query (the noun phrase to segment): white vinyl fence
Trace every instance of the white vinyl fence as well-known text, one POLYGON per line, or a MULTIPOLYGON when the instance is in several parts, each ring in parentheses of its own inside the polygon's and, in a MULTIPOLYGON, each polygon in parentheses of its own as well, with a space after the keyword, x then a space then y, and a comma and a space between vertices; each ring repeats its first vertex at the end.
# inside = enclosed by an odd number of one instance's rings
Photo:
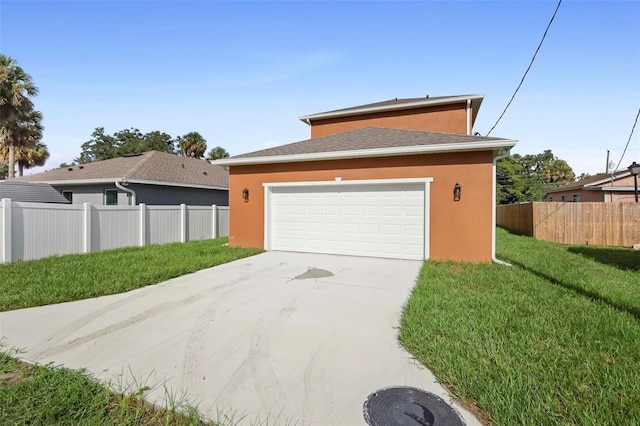
POLYGON ((143 204, 135 206, 105 206, 86 203, 82 205, 71 205, 39 203, 13 202, 9 199, 1 199, 0 204, 0 263, 37 259, 57 255, 92 252, 130 246, 140 246, 207 239, 228 236, 229 208, 218 206, 188 206, 183 204, 174 206, 147 206, 143 204))

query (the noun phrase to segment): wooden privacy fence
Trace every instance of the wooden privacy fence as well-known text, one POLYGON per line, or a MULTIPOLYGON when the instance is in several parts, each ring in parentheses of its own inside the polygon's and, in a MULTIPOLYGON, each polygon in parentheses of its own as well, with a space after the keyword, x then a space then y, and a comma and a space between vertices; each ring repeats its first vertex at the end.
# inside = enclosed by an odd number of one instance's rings
POLYGON ((640 242, 640 203, 628 202, 609 203, 599 202, 530 202, 521 204, 501 205, 497 206, 497 225, 513 232, 534 237, 538 239, 565 244, 580 244, 629 247, 640 242))
POLYGON ((9 199, 1 199, 0 204, 0 263, 8 263, 13 261, 37 259, 57 255, 92 252, 130 246, 140 246, 205 239, 228 236, 229 207, 214 206, 189 206, 185 205, 159 206, 147 206, 143 204, 135 206, 105 206, 88 204, 60 204, 13 202, 9 199))

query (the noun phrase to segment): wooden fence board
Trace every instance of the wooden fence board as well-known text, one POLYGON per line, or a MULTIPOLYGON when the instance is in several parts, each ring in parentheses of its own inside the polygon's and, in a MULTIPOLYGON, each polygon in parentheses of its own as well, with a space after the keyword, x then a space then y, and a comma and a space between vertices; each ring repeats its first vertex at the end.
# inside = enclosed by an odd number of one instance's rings
POLYGON ((640 203, 626 202, 613 203, 593 202, 534 202, 497 206, 497 225, 516 233, 524 235, 532 236, 538 239, 565 244, 580 244, 629 247, 640 242, 640 203))

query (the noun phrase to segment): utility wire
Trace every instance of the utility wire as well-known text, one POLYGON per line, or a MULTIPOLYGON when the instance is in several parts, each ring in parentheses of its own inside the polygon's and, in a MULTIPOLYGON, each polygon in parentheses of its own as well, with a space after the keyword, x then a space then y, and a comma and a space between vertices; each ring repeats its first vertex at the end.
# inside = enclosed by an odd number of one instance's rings
POLYGON ((546 37, 548 31, 553 21, 562 2, 562 0, 559 0, 556 8, 548 24, 540 42, 532 58, 530 63, 523 76, 521 80, 513 94, 510 100, 492 128, 489 131, 486 136, 489 136, 505 114, 507 110, 513 101, 516 95, 523 83, 525 78, 530 70, 537 55, 546 37))
POLYGON ((631 131, 630 135, 622 154, 620 159, 615 169, 613 170, 617 171, 623 159, 628 147, 631 140, 640 115, 640 108, 639 108, 633 125, 631 131))

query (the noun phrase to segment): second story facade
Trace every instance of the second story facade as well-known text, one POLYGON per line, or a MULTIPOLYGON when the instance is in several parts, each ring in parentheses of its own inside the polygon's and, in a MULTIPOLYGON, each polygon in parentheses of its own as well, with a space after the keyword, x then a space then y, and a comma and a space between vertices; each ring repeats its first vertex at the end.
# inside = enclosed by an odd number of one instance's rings
POLYGON ((325 112, 303 116, 299 119, 310 126, 310 138, 315 138, 366 127, 379 127, 447 133, 472 135, 474 123, 482 102, 484 95, 462 95, 454 96, 415 98, 402 99, 396 98, 391 100, 325 112))

